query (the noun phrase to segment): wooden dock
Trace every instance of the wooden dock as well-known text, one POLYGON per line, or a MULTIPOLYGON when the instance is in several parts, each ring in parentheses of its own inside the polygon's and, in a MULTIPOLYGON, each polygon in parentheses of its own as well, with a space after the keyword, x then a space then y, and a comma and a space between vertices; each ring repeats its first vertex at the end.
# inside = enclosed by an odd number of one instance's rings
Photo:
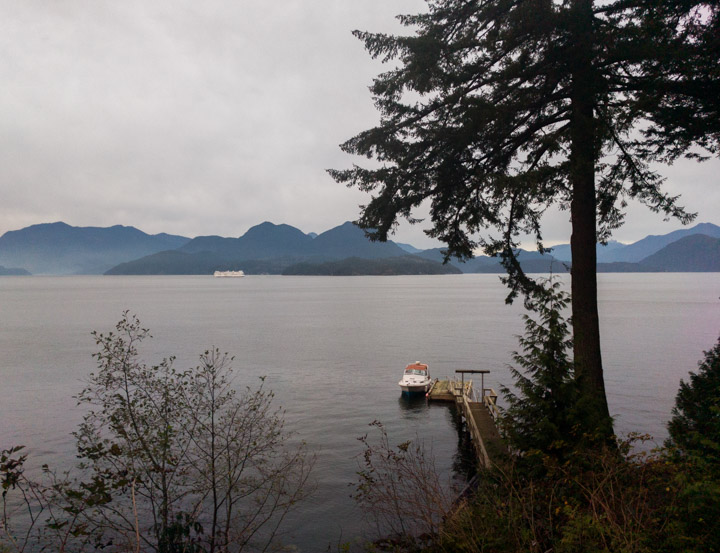
MULTIPOLYGON (((457 397, 461 395, 457 387, 462 385, 460 381, 450 380, 442 380, 437 379, 436 378, 427 394, 428 399, 438 401, 456 402, 457 397)), ((466 388, 466 395, 472 395, 472 381, 468 380, 463 384, 466 388)))
POLYGON ((496 404, 497 394, 493 388, 484 388, 484 375, 490 371, 464 370, 457 370, 461 375, 461 379, 435 380, 427 394, 428 399, 434 401, 451 401, 455 403, 464 419, 478 458, 482 466, 488 468, 499 463, 507 453, 507 448, 499 433, 496 423, 499 412, 496 404), (472 381, 464 378, 467 373, 483 375, 479 394, 473 387, 472 381))

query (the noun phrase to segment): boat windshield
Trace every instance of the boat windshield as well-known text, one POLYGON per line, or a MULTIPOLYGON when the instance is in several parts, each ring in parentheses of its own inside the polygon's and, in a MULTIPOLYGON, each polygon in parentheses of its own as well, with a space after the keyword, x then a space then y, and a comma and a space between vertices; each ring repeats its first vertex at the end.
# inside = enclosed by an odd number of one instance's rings
POLYGON ((417 375, 424 376, 427 374, 425 370, 417 369, 406 369, 405 374, 408 375, 417 375))

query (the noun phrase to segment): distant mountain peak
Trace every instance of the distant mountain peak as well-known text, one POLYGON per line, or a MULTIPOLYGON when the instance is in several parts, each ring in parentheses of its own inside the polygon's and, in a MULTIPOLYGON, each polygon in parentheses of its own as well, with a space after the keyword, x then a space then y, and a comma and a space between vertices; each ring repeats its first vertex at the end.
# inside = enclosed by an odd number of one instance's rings
POLYGON ((289 226, 281 224, 279 225, 274 223, 270 221, 265 221, 261 223, 260 223, 249 228, 249 230, 257 229, 270 228, 274 228, 282 226, 289 226))
POLYGON ((695 233, 683 237, 676 241, 669 244, 658 251, 640 261, 640 264, 664 271, 681 272, 715 272, 720 271, 720 238, 709 236, 705 234, 695 233))
MULTIPOLYGON (((720 231, 720 226, 707 222, 701 222, 690 228, 689 230, 694 231, 698 231, 697 234, 708 234, 705 232, 709 230, 712 232, 716 232, 720 231)), ((708 236, 712 236, 709 233, 708 236)))
POLYGON ((251 227, 250 227, 242 237, 252 236, 256 234, 264 234, 276 232, 283 232, 306 235, 304 233, 295 227, 287 224, 277 224, 267 221, 251 227))
POLYGON ((12 267, 22 267, 36 274, 101 274, 109 268, 123 261, 127 261, 159 251, 177 248, 188 242, 189 238, 165 234, 161 235, 149 235, 134 227, 119 225, 108 227, 75 227, 61 221, 50 223, 42 223, 6 233, 0 238, 0 264, 12 267))

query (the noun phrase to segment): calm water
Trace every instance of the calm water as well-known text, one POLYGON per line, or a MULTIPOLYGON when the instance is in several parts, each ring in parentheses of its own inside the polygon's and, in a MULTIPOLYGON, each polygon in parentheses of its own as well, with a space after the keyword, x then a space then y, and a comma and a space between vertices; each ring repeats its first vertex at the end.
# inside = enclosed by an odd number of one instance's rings
MULTIPOLYGON (((213 344, 235 355, 238 386, 253 385, 258 377, 266 375, 279 403, 286 409, 288 425, 315 450, 317 490, 293 520, 286 541, 298 544, 300 551, 316 551, 362 533, 362 518, 349 496, 361 448, 356 438, 368 430, 367 424, 377 418, 385 423, 395 443, 418 436, 431 443, 441 470, 448 475, 457 461, 457 439, 450 407, 400 400, 397 382, 406 363, 420 359, 430 365, 433 376, 448 376, 457 368, 490 369, 489 385, 511 384, 506 364, 517 345, 515 336, 523 331, 521 305, 507 306, 503 302, 506 292, 494 274, 420 277, 248 277, 240 280, 204 277, 0 277, 0 447, 25 443, 36 460, 58 465, 72 461, 74 443, 69 435, 81 418, 72 396, 82 388, 82 379, 94 369, 91 330, 109 331, 126 308, 137 315, 155 337, 142 351, 148 363, 175 354, 178 367, 195 366, 199 354, 213 344)), ((601 326, 608 397, 619 433, 637 431, 652 434, 661 443, 678 384, 716 340, 720 331, 720 274, 600 274, 601 326)))

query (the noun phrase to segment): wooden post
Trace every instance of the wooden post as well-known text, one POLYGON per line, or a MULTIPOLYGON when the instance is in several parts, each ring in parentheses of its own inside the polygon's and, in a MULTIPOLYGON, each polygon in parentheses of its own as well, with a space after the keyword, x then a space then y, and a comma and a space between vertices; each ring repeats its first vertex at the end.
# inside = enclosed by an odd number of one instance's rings
POLYGON ((461 374, 462 382, 462 392, 465 396, 464 379, 464 373, 477 374, 481 374, 481 402, 484 403, 485 390, 484 385, 484 374, 491 372, 488 370, 474 370, 464 369, 454 371, 461 374))

